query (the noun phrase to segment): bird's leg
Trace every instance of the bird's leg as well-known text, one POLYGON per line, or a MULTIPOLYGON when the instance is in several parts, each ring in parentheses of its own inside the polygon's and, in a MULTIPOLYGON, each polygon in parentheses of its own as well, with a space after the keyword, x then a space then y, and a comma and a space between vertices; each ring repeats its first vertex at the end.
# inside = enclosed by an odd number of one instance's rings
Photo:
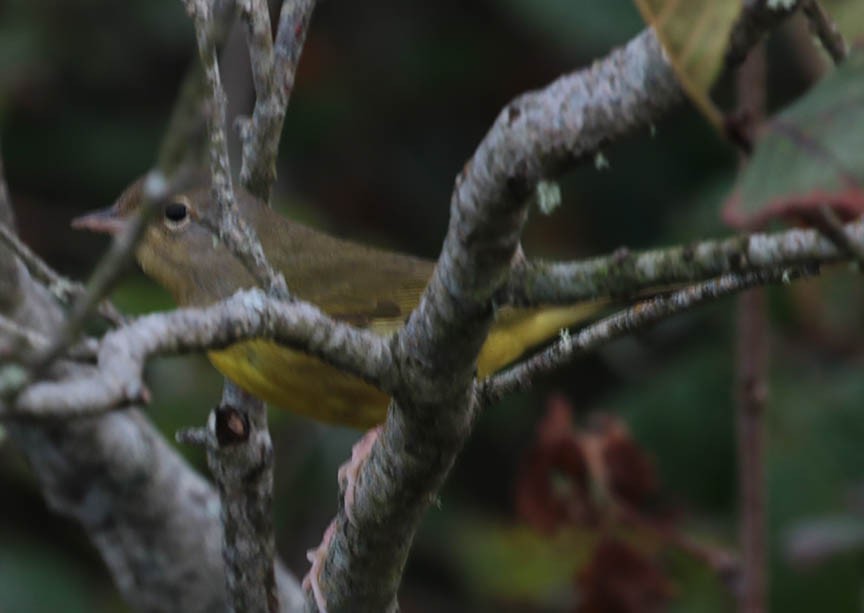
POLYGON ((307 551, 307 559, 311 564, 311 568, 304 578, 302 584, 304 590, 311 591, 316 604, 317 608, 320 613, 327 613, 327 603, 320 585, 319 580, 320 573, 322 572, 332 538, 337 526, 337 519, 334 518, 330 523, 324 533, 321 544, 316 548, 307 551))
MULTIPOLYGON (((353 507, 358 476, 381 430, 381 425, 370 430, 353 446, 351 459, 344 463, 338 471, 338 480, 343 493, 343 502, 346 517, 349 523, 354 524, 353 507)), ((338 518, 335 518, 328 526, 318 547, 307 552, 307 559, 311 564, 311 568, 303 580, 303 589, 311 591, 317 607, 321 613, 327 613, 327 604, 319 582, 320 575, 323 570, 330 544, 337 527, 338 518)))
POLYGON ((343 503, 346 516, 350 524, 355 524, 353 510, 357 481, 361 470, 383 426, 378 426, 366 432, 363 436, 352 448, 351 459, 340 467, 338 473, 338 481, 343 492, 343 503))

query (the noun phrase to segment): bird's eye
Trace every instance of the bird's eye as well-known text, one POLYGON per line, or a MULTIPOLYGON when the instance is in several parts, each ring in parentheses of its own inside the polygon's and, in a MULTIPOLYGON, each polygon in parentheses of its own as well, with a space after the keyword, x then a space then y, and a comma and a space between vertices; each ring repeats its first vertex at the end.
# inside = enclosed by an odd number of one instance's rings
POLYGON ((166 205, 164 209, 164 216, 166 221, 169 225, 178 226, 188 218, 189 208, 187 204, 179 201, 175 201, 166 205))

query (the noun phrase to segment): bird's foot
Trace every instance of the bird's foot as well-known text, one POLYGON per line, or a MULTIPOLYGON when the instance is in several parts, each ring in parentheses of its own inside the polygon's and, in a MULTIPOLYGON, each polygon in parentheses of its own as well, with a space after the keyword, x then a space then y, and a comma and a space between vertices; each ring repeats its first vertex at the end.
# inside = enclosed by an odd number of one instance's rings
POLYGON ((308 550, 306 556, 308 561, 311 562, 311 568, 304 578, 302 584, 304 590, 311 592, 315 601, 317 608, 320 613, 327 613, 327 603, 319 582, 319 578, 324 566, 330 544, 336 529, 337 519, 334 519, 328 526, 324 533, 321 544, 317 548, 308 550))
POLYGON ((353 508, 357 483, 360 472, 383 426, 378 426, 367 431, 359 441, 353 446, 351 459, 340 467, 338 473, 338 481, 342 489, 345 514, 351 525, 355 524, 353 513, 353 508))

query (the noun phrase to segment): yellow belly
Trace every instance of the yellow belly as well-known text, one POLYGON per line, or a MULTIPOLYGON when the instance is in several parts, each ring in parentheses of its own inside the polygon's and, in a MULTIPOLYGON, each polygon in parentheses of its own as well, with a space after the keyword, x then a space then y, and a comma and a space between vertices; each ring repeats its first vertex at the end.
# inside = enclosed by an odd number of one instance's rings
MULTIPOLYGON (((210 352, 207 356, 218 370, 248 392, 275 406, 321 421, 360 428, 368 428, 384 421, 389 400, 387 395, 356 377, 344 373, 304 354, 281 347, 267 340, 253 340, 234 345, 223 350, 210 352)), ((509 310, 501 315, 490 333, 478 359, 478 377, 484 377, 502 368, 536 345, 594 314, 602 306, 596 302, 568 307, 513 311, 509 310)))

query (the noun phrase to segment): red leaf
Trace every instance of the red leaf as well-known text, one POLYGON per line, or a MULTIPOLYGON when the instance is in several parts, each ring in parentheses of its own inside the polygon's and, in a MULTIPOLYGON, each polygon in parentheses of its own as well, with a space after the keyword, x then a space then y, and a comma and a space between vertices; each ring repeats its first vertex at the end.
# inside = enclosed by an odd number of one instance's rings
POLYGON ((748 213, 743 210, 740 194, 736 191, 727 203, 722 212, 723 221, 733 227, 746 230, 765 227, 771 220, 780 219, 793 223, 802 222, 806 225, 811 225, 810 221, 817 209, 823 205, 831 207, 843 222, 851 221, 864 212, 864 189, 850 186, 847 190, 839 192, 815 191, 804 194, 793 194, 764 202, 758 211, 748 213))
POLYGON ((604 429, 603 456, 610 489, 616 498, 637 507, 642 506, 658 493, 658 481, 653 463, 649 455, 638 446, 631 436, 629 430, 624 422, 617 418, 607 417, 604 429))
POLYGON ((597 545, 592 560, 579 574, 577 580, 581 598, 576 613, 651 613, 661 610, 672 595, 672 584, 656 563, 631 547, 619 541, 606 537, 597 545))
POLYGON ((554 396, 549 399, 547 413, 539 424, 535 444, 526 455, 518 474, 516 486, 516 504, 518 515, 541 532, 553 532, 563 524, 588 521, 592 518, 592 512, 588 505, 588 472, 585 456, 578 437, 572 425, 571 412, 568 402, 562 396, 554 396))

